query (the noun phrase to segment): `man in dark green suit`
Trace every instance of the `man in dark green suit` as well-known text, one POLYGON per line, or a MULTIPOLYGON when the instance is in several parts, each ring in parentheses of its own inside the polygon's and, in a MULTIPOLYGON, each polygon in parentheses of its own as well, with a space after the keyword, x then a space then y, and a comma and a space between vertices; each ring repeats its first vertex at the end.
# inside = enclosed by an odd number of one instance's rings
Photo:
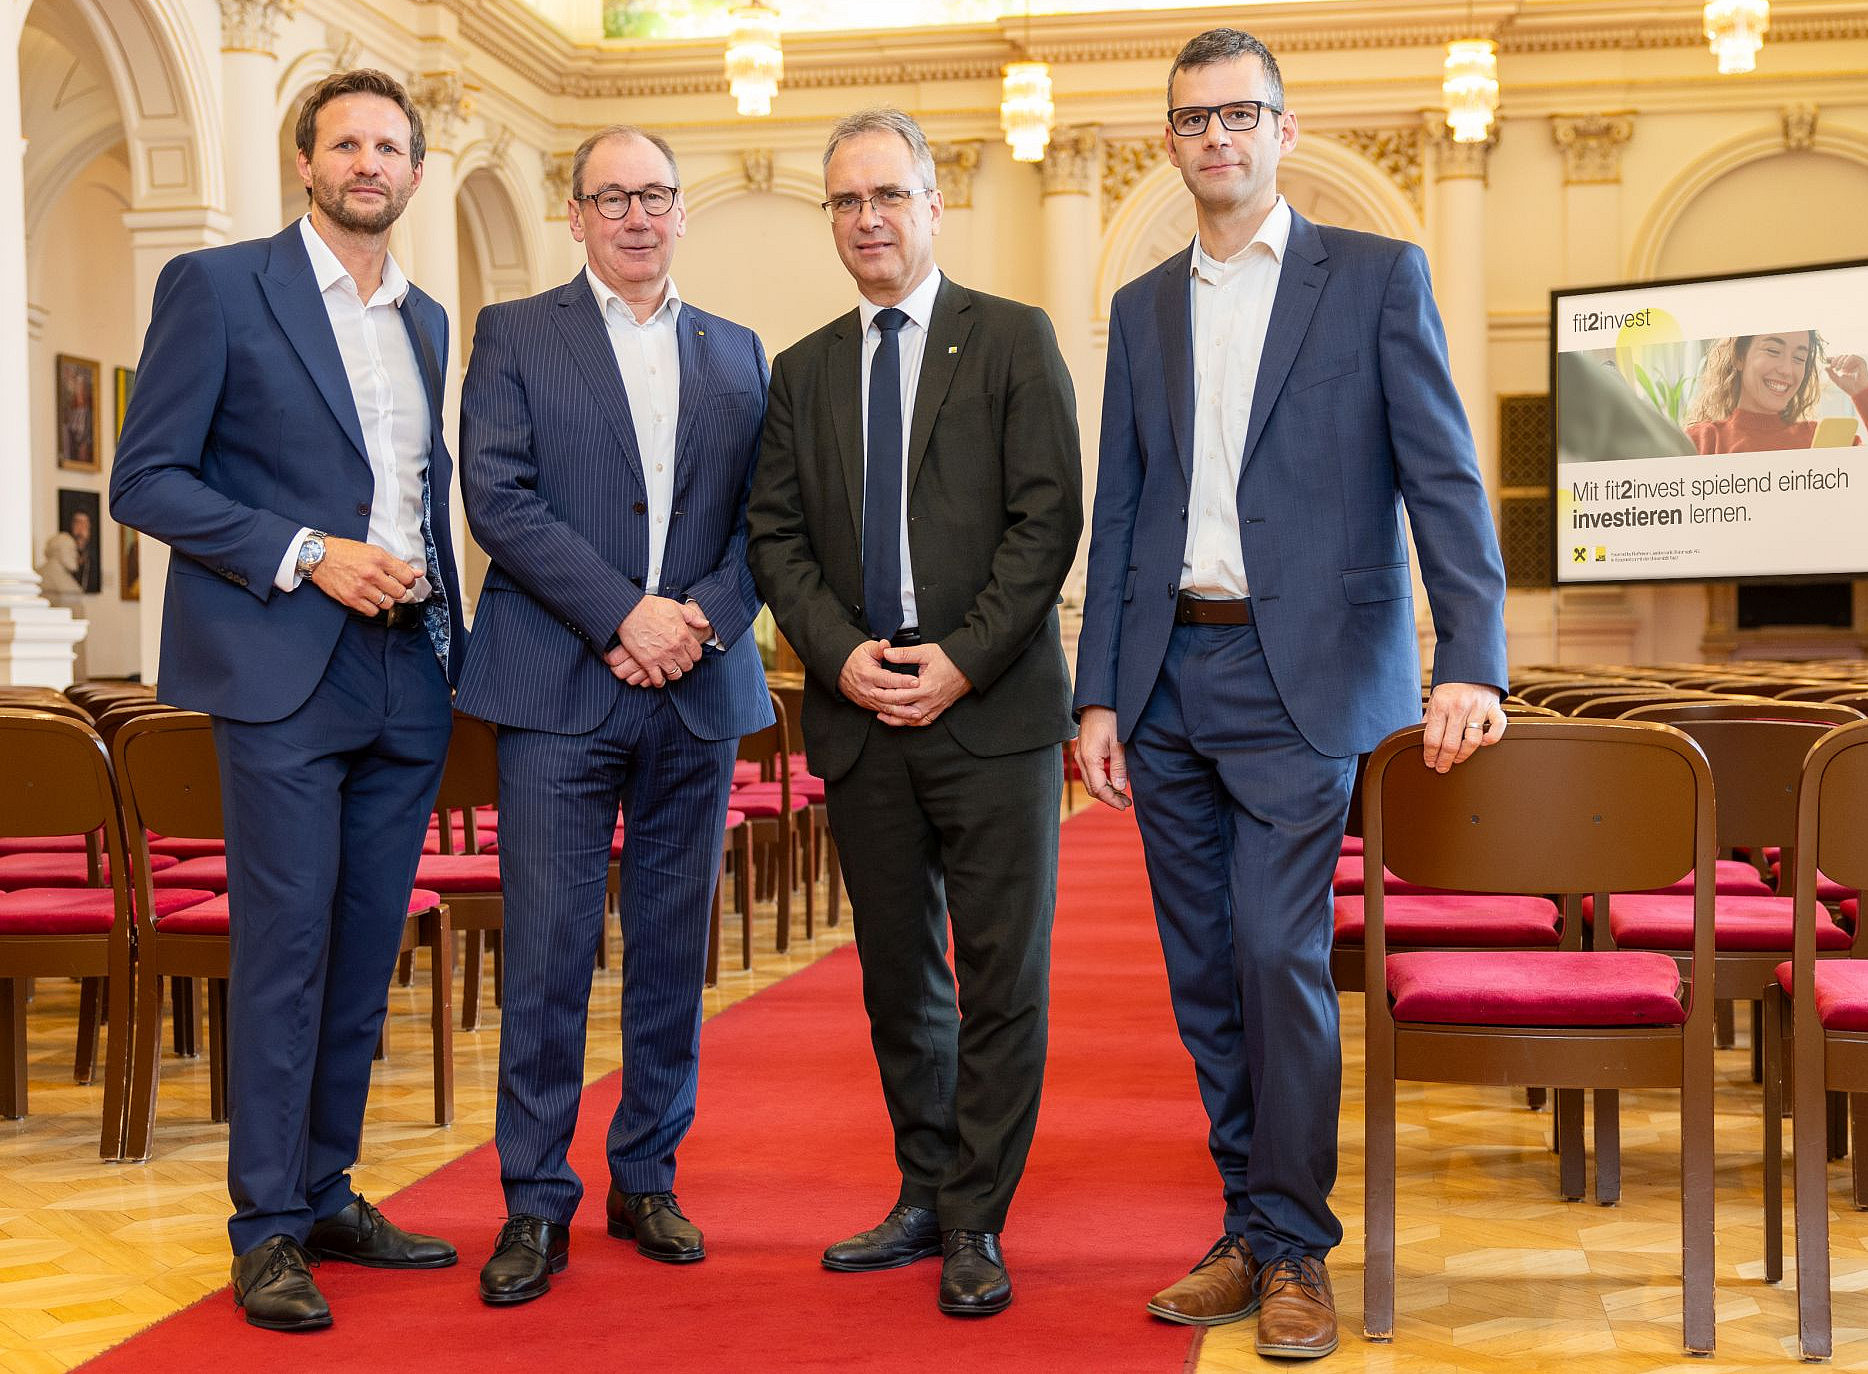
POLYGON ((829 816, 851 897, 868 1013, 903 1182, 895 1206, 878 1226, 827 1248, 823 1263, 836 1271, 884 1270, 942 1253, 941 1310, 960 1315, 995 1314, 1012 1300, 998 1237, 1029 1148, 1042 1088, 1063 742, 1075 733, 1055 605, 1081 535, 1080 461, 1073 391, 1049 321, 1039 309, 971 291, 943 277, 932 261, 942 210, 931 154, 919 126, 897 110, 865 110, 840 122, 825 148, 826 205, 839 255, 861 291, 861 304, 777 357, 750 511, 749 556, 757 585, 808 670, 803 726, 811 766, 826 779, 829 816), (950 917, 959 995, 945 956, 950 917))

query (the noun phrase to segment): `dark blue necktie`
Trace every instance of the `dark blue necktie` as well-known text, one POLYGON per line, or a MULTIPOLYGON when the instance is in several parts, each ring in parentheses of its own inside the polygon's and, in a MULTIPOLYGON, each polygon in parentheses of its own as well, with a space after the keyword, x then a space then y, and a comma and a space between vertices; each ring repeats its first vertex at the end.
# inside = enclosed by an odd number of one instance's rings
POLYGON ((870 366, 863 522, 863 590, 869 631, 878 638, 889 639, 902 628, 900 529, 903 455, 899 331, 910 317, 897 308, 886 308, 873 318, 881 333, 879 345, 870 366))

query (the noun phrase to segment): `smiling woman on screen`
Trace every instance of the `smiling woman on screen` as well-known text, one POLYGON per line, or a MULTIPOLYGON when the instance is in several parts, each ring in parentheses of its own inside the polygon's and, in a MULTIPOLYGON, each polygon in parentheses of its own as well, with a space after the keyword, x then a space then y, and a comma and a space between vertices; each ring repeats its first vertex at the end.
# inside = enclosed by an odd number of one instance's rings
POLYGON ((1849 396, 1862 423, 1868 423, 1868 361, 1855 354, 1838 354, 1825 360, 1823 339, 1814 329, 1722 338, 1708 351, 1684 428, 1701 454, 1769 451, 1862 444, 1861 423, 1850 417, 1817 418, 1823 372, 1849 396))

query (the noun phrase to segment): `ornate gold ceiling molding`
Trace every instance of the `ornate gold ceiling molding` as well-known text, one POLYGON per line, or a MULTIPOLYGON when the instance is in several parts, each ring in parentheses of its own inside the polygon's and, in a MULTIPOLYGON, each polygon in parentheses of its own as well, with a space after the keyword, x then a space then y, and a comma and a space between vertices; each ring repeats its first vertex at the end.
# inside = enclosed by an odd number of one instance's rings
POLYGON ((1324 135, 1340 143, 1372 162, 1407 196, 1418 214, 1424 210, 1424 158, 1425 130, 1420 127, 1325 130, 1324 135))

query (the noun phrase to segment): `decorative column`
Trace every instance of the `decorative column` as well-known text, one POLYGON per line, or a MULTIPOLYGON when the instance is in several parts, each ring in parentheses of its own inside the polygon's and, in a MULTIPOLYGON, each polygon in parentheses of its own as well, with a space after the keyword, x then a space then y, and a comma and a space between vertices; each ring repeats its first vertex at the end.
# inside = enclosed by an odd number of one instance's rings
POLYGON ((273 117, 278 76, 277 33, 279 23, 295 14, 300 0, 220 0, 222 39, 222 125, 232 237, 240 240, 270 236, 281 228, 282 192, 276 123, 273 117))
MULTIPOLYGON (((444 307, 448 321, 448 367, 445 379, 444 431, 451 450, 458 453, 458 402, 465 363, 461 343, 457 193, 457 144, 473 111, 473 100, 457 70, 422 73, 406 83, 410 95, 422 117, 427 142, 422 183, 405 210, 411 261, 404 265, 410 279, 444 307)), ((456 463, 450 509, 454 546, 463 560, 468 535, 456 463)))
POLYGON ((0 36, 8 40, 0 52, 0 355, 15 361, 0 367, 0 490, 9 494, 0 504, 0 684, 66 687, 72 680, 73 650, 89 627, 64 607, 52 607, 40 596, 31 521, 33 476, 31 416, 28 376, 29 338, 21 96, 18 60, 18 27, 10 13, 0 16, 0 36))
MULTIPOLYGON (((1074 383, 1083 449, 1083 486, 1086 508, 1094 501, 1103 374, 1093 339, 1095 273, 1100 247, 1099 183, 1101 146, 1096 126, 1072 126, 1055 129, 1041 164, 1042 301, 1056 331, 1059 346, 1074 383)), ((1083 598, 1086 538, 1063 588, 1069 656, 1074 662, 1074 640, 1083 598)))
POLYGON ((1485 197, 1489 156, 1497 141, 1497 132, 1482 143, 1456 143, 1446 129, 1442 112, 1434 110, 1424 116, 1431 153, 1432 194, 1430 216, 1434 291, 1448 337, 1448 356, 1453 380, 1467 411, 1483 476, 1495 510, 1499 483, 1495 406, 1488 378, 1489 323, 1486 296, 1485 197))

